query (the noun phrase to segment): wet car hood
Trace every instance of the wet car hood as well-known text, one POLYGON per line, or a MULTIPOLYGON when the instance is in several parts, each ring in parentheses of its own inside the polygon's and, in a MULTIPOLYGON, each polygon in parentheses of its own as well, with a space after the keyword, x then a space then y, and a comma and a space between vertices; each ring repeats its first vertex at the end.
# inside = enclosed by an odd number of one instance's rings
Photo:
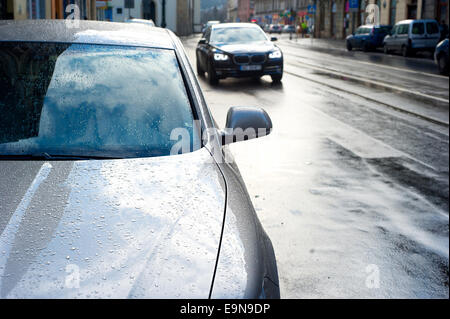
POLYGON ((275 50, 275 45, 271 42, 268 41, 264 42, 249 43, 237 44, 215 44, 214 47, 223 51, 234 54, 239 53, 266 53, 275 50))
POLYGON ((207 298, 211 285, 224 213, 225 193, 223 177, 206 149, 201 149, 192 153, 167 157, 90 161, 0 161, 0 298, 90 298, 124 298, 129 297, 148 298, 207 298))

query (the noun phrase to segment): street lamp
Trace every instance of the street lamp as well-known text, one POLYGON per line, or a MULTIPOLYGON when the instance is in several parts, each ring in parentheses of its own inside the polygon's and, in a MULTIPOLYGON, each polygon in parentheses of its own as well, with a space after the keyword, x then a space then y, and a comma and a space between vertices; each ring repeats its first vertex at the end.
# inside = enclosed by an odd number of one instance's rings
POLYGON ((164 28, 166 27, 166 0, 162 0, 162 20, 161 27, 164 28))

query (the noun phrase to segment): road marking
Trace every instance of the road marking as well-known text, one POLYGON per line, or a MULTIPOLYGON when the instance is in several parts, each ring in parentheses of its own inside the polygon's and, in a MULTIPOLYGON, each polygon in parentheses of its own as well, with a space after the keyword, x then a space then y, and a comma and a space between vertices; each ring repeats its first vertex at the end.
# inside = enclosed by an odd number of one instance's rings
MULTIPOLYGON (((284 72, 292 76, 303 79, 313 82, 322 86, 323 85, 337 91, 347 94, 358 96, 358 97, 376 104, 380 104, 388 107, 396 111, 407 114, 412 115, 422 120, 424 120, 443 126, 448 127, 449 125, 448 123, 440 122, 434 119, 427 118, 419 114, 416 114, 407 110, 405 110, 395 106, 384 103, 386 102, 379 101, 374 99, 351 91, 347 91, 341 88, 327 83, 321 82, 317 80, 291 72, 284 70, 284 72)), ((424 163, 405 153, 402 153, 407 157, 412 159, 434 170, 435 168, 425 163, 424 163)), ((448 136, 448 131, 445 133, 438 131, 440 133, 448 136)), ((376 107, 372 109, 380 109, 376 107)))
POLYGON ((47 162, 42 165, 42 166, 19 204, 0 237, 0 277, 4 276, 5 265, 8 258, 13 242, 15 238, 16 231, 18 230, 21 221, 33 197, 40 185, 48 176, 53 166, 47 162))
POLYGON ((415 116, 422 119, 432 123, 447 127, 449 126, 449 123, 445 122, 432 118, 427 117, 423 115, 409 111, 405 109, 374 99, 355 92, 346 90, 341 87, 336 86, 328 83, 319 81, 310 77, 309 77, 292 72, 288 71, 285 68, 284 72, 293 76, 308 80, 317 84, 326 86, 330 88, 350 94, 354 95, 369 101, 386 106, 397 111, 415 116))
MULTIPOLYGON (((362 82, 366 82, 371 84, 380 86, 387 90, 394 90, 398 91, 412 95, 417 95, 429 99, 448 104, 449 100, 444 98, 432 96, 424 93, 412 91, 407 89, 378 81, 369 79, 366 79, 359 76, 345 73, 324 67, 320 67, 303 62, 297 62, 298 63, 304 65, 312 69, 319 71, 331 73, 340 76, 352 79, 356 81, 362 82)), ((292 63, 287 63, 292 65, 292 63)))
MULTIPOLYGON (((362 82, 381 87, 386 90, 391 91, 397 91, 411 95, 415 95, 419 97, 435 101, 440 103, 449 104, 449 100, 447 99, 432 96, 424 93, 411 91, 400 87, 385 84, 381 82, 367 79, 364 79, 360 77, 334 71, 330 69, 319 67, 314 66, 306 63, 300 62, 296 63, 307 66, 309 68, 314 70, 332 74, 340 77, 344 77, 357 82, 362 82)), ((290 63, 286 63, 295 66, 297 65, 290 63)), ((444 124, 448 126, 448 122, 444 124)))
POLYGON ((328 118, 330 122, 334 122, 337 124, 334 128, 337 134, 329 135, 328 138, 336 143, 349 150, 361 158, 377 158, 400 157, 406 157, 434 171, 438 171, 436 168, 410 155, 387 144, 346 123, 339 120, 316 108, 312 108, 317 112, 328 118))
POLYGON ((406 153, 391 146, 380 140, 375 138, 356 128, 338 119, 333 117, 319 109, 312 107, 315 112, 320 113, 322 117, 328 118, 329 121, 336 123, 333 127, 335 134, 326 136, 331 140, 354 153, 361 158, 376 158, 399 157, 406 157, 427 167, 436 172, 436 168, 406 153))
MULTIPOLYGON (((417 85, 426 85, 430 84, 430 79, 415 79, 417 85)), ((403 74, 397 73, 395 76, 398 78, 405 80, 410 80, 412 75, 408 74, 403 74)), ((310 58, 306 57, 300 55, 292 54, 293 57, 305 60, 320 61, 319 59, 310 58)), ((331 69, 329 65, 325 66, 318 64, 310 64, 306 62, 301 62, 297 60, 295 60, 301 63, 303 63, 320 67, 329 68, 331 69)), ((339 65, 347 68, 351 67, 355 66, 344 64, 339 65)), ((380 65, 370 63, 366 63, 377 67, 380 65)), ((414 72, 406 71, 408 72, 416 74, 421 72, 414 72)), ((332 70, 339 72, 339 70, 333 69, 332 70)), ((392 70, 387 70, 390 71, 392 70)))
MULTIPOLYGON (((339 57, 333 55, 333 58, 343 61, 348 62, 353 62, 379 67, 387 69, 391 69, 399 71, 411 73, 416 74, 422 74, 420 75, 435 77, 443 79, 447 79, 448 77, 446 76, 435 74, 418 71, 410 70, 392 66, 375 63, 363 61, 356 60, 352 60, 350 61, 347 59, 339 57)), ((309 57, 300 56, 302 55, 290 54, 296 56, 303 58, 307 58, 309 57)), ((286 44, 286 45, 291 47, 295 47, 296 46, 290 44, 286 44)), ((319 54, 328 55, 332 55, 325 53, 319 52, 319 54)), ((301 48, 299 49, 303 49, 305 48, 301 48)))

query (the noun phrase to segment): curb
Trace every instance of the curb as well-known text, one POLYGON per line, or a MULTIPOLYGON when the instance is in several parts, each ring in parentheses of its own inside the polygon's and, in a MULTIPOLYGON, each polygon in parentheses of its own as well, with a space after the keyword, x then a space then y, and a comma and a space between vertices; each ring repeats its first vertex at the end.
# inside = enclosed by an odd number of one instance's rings
POLYGON ((315 79, 288 71, 285 68, 284 72, 293 76, 309 80, 309 81, 335 89, 341 91, 354 95, 375 103, 383 105, 400 112, 415 116, 422 119, 445 127, 449 127, 449 122, 444 122, 434 118, 428 117, 424 115, 410 111, 394 105, 366 96, 362 94, 357 93, 353 91, 345 90, 341 87, 337 86, 324 82, 319 81, 315 79))
POLYGON ((443 98, 437 97, 422 93, 418 92, 414 92, 403 88, 390 85, 377 81, 368 79, 364 79, 348 74, 339 72, 326 68, 314 66, 306 63, 301 62, 297 62, 297 64, 303 65, 309 68, 326 74, 337 79, 345 80, 364 85, 365 86, 384 90, 390 92, 399 94, 403 96, 407 97, 439 107, 448 108, 449 104, 449 100, 443 98))

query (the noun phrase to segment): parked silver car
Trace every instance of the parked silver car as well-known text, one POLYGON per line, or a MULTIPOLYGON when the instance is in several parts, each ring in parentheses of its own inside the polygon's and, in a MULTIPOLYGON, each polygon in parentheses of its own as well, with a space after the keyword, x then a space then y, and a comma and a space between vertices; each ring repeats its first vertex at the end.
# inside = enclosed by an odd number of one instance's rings
POLYGON ((433 52, 440 38, 439 24, 434 20, 404 20, 397 23, 393 28, 390 34, 385 37, 383 43, 384 52, 387 54, 392 51, 400 51, 404 57, 419 51, 429 51, 433 52))
POLYGON ((128 19, 124 22, 129 23, 138 23, 145 24, 149 26, 154 27, 156 26, 153 20, 151 19, 141 19, 131 18, 133 19, 128 19))
POLYGON ((226 131, 218 129, 207 107, 199 84, 179 39, 169 30, 137 24, 82 21, 76 27, 63 20, 29 20, 25 21, 0 21, 0 103, 2 110, 0 121, 0 298, 279 298, 278 275, 273 247, 258 219, 238 169, 226 144, 270 134, 272 121, 263 109, 235 106, 228 111, 226 131))

